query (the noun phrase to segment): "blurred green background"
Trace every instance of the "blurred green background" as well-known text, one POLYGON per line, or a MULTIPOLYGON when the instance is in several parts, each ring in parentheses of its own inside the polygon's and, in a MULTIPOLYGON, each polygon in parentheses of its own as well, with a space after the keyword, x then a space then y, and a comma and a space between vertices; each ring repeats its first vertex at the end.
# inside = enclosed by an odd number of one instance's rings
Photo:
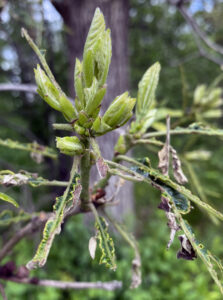
MULTIPOLYGON (((222 298, 218 290, 201 261, 185 261, 176 259, 176 253, 180 246, 177 237, 169 250, 165 250, 169 235, 164 212, 157 209, 160 194, 144 184, 136 184, 134 188, 135 209, 133 214, 125 216, 125 223, 137 238, 142 258, 142 286, 130 291, 132 251, 118 235, 112 231, 117 253, 117 272, 110 271, 90 258, 88 251, 88 241, 92 234, 93 223, 87 226, 83 216, 73 216, 63 226, 61 234, 57 236, 46 265, 43 269, 32 271, 31 275, 43 278, 59 280, 96 281, 123 280, 123 288, 112 292, 96 290, 73 291, 24 285, 8 282, 4 283, 8 299, 39 299, 43 300, 72 299, 83 299, 186 300, 217 300, 222 298)), ((147 68, 156 61, 160 61, 162 68, 159 86, 157 92, 157 106, 181 109, 186 101, 188 108, 192 102, 194 90, 200 84, 210 85, 222 72, 220 66, 200 56, 190 28, 175 7, 168 5, 166 1, 158 0, 130 0, 128 8, 128 44, 130 92, 136 96, 138 82, 147 68)), ((33 67, 37 64, 37 59, 20 34, 20 27, 25 26, 42 48, 47 49, 47 59, 56 77, 67 92, 69 62, 66 35, 69 31, 69 27, 65 25, 60 15, 49 0, 37 1, 0 1, 1 17, 0 38, 0 83, 34 83, 33 67)), ((21 93, 15 92, 0 92, 0 139, 10 138, 23 142, 36 141, 44 145, 55 147, 54 134, 50 124, 62 121, 57 113, 53 111, 37 96, 26 92, 21 93)), ((190 169, 183 165, 186 174, 190 179, 189 187, 196 194, 200 193, 215 207, 222 211, 222 177, 223 165, 222 156, 223 150, 222 141, 214 137, 180 137, 171 138, 173 145, 180 155, 186 151, 204 150, 209 151, 210 157, 206 160, 195 159, 191 164, 199 184, 191 177, 190 169)), ((69 158, 61 157, 59 161, 46 160, 41 164, 35 163, 27 153, 0 147, 0 169, 9 169, 15 171, 22 169, 38 173, 42 176, 51 179, 67 179, 67 167, 69 168, 69 158)), ((223 43, 222 37, 223 1, 203 1, 195 0, 188 4, 189 11, 211 38, 219 44, 223 43)), ((63 189, 41 187, 37 189, 24 186, 19 188, 0 189, 14 197, 21 204, 21 208, 29 212, 45 210, 50 212, 56 195, 60 194, 63 189)), ((195 208, 190 218, 198 237, 219 257, 223 257, 222 224, 217 225, 204 213, 195 208)), ((3 263, 13 259, 17 265, 25 264, 33 255, 42 233, 38 233, 20 242, 13 251, 4 259, 3 263)), ((155 168, 158 162, 157 155, 158 148, 137 147, 133 152, 136 157, 149 156, 155 168)), ((1 247, 22 224, 1 227, 1 247)), ((211 126, 222 126, 222 117, 210 121, 211 126)), ((1 204, 0 212, 9 207, 1 204)))

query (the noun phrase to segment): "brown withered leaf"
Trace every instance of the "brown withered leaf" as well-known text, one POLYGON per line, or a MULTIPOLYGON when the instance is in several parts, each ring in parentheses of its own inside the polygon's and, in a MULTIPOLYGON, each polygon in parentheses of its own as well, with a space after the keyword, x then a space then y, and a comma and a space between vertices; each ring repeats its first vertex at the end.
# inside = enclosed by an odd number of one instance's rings
POLYGON ((189 260, 193 260, 198 257, 197 256, 194 249, 193 248, 190 242, 186 236, 185 235, 181 235, 178 237, 181 244, 181 249, 178 251, 177 256, 178 259, 183 258, 181 259, 189 260))
POLYGON ((166 212, 170 212, 171 208, 171 207, 167 198, 162 195, 161 198, 161 202, 158 207, 160 209, 165 211, 166 212))
POLYGON ((168 222, 167 224, 170 229, 170 237, 169 241, 167 245, 168 250, 172 244, 176 233, 180 228, 178 224, 177 223, 174 213, 171 212, 171 206, 169 203, 169 202, 168 198, 163 195, 161 197, 161 202, 158 207, 158 208, 163 210, 165 211, 168 222))
POLYGON ((170 149, 170 151, 172 155, 172 164, 173 168, 174 176, 178 183, 183 184, 187 183, 188 182, 187 178, 184 174, 182 170, 181 163, 180 159, 179 158, 175 149, 171 146, 170 149))
POLYGON ((108 171, 108 165, 107 165, 102 157, 100 157, 98 158, 96 163, 97 167, 100 177, 102 177, 102 178, 106 176, 108 171))
POLYGON ((162 174, 168 176, 169 164, 169 145, 165 144, 163 148, 158 152, 159 162, 158 168, 161 170, 162 174))
POLYGON ((141 260, 139 255, 136 255, 132 262, 132 277, 130 289, 131 288, 133 289, 136 288, 140 285, 142 280, 141 277, 141 260))
POLYGON ((6 186, 8 187, 9 186, 19 186, 27 183, 29 179, 29 177, 23 174, 19 173, 15 174, 10 174, 4 175, 1 183, 6 186))
POLYGON ((169 212, 167 213, 166 214, 168 221, 168 223, 167 224, 170 229, 170 237, 169 241, 167 245, 168 250, 172 244, 176 233, 180 228, 176 221, 176 219, 174 213, 170 212, 169 212))

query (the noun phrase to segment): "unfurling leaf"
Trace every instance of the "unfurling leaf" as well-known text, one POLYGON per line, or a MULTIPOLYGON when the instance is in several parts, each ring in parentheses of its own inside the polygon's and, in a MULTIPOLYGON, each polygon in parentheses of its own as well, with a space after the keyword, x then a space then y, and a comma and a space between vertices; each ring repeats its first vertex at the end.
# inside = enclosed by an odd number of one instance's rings
POLYGON ((99 264, 105 264, 106 266, 107 267, 113 270, 116 270, 115 255, 115 250, 113 241, 108 232, 108 225, 104 218, 103 217, 99 217, 98 221, 96 222, 95 226, 97 230, 97 236, 96 236, 99 241, 99 247, 101 251, 101 255, 100 259, 99 264))
POLYGON ((181 163, 180 159, 179 158, 175 149, 171 146, 170 149, 170 151, 172 155, 172 161, 174 176, 178 183, 183 184, 187 183, 188 181, 182 170, 181 163))
POLYGON ((97 246, 97 242, 96 237, 91 237, 89 241, 89 245, 88 246, 90 255, 93 260, 95 258, 95 254, 97 246))
POLYGON ((5 194, 0 192, 0 200, 2 200, 10 203, 16 207, 19 207, 19 204, 11 197, 5 194))
POLYGON ((137 99, 136 113, 136 117, 141 119, 143 117, 148 113, 154 100, 156 90, 159 78, 160 68, 160 64, 157 62, 149 68, 143 76, 139 84, 137 99))
POLYGON ((82 144, 78 138, 79 137, 73 136, 68 136, 66 137, 56 137, 56 145, 58 149, 59 147, 60 152, 67 155, 75 155, 83 153, 83 149, 84 149, 82 144))
POLYGON ((115 98, 108 108, 103 117, 102 116, 102 121, 113 129, 114 129, 123 125, 127 122, 132 115, 132 112, 135 105, 136 99, 132 98, 130 98, 128 92, 126 92, 115 98))

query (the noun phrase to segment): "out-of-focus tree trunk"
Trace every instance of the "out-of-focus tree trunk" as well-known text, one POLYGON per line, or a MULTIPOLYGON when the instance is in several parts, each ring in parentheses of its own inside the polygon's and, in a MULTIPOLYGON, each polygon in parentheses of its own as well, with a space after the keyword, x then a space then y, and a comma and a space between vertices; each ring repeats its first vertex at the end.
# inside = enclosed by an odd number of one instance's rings
MULTIPOLYGON (((64 22, 67 27, 68 35, 67 33, 68 56, 70 68, 69 73, 69 90, 72 96, 74 93, 73 75, 74 71, 75 56, 81 59, 85 41, 94 12, 97 6, 101 9, 105 17, 107 26, 111 28, 112 38, 112 60, 109 73, 108 81, 108 88, 106 96, 103 102, 102 109, 104 111, 115 97, 128 89, 128 13, 129 11, 128 0, 54 0, 53 3, 56 8, 63 18, 64 22)), ((127 183, 119 194, 120 205, 115 211, 115 213, 121 215, 132 211, 133 207, 132 186, 127 183)), ((99 139, 103 156, 110 159, 113 155, 113 147, 119 134, 115 133, 110 133, 99 139)), ((114 189, 114 180, 112 180, 107 194, 111 194, 114 189)))

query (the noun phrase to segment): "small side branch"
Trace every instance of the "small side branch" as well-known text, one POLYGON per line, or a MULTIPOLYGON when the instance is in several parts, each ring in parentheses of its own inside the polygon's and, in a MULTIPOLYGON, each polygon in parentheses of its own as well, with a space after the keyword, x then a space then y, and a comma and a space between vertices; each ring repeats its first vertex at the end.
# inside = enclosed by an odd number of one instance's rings
POLYGON ((0 251, 0 262, 7 254, 8 256, 9 251, 22 239, 26 236, 36 231, 45 223, 49 216, 48 214, 43 213, 38 217, 34 217, 33 220, 24 227, 17 232, 2 248, 0 251))
POLYGON ((102 289, 110 291, 121 288, 122 286, 122 282, 118 281, 103 282, 97 281, 99 282, 72 282, 66 281, 46 280, 40 280, 36 278, 28 278, 20 279, 16 277, 12 277, 6 278, 2 277, 1 279, 18 283, 26 284, 30 284, 40 286, 44 286, 57 288, 64 289, 102 289))
POLYGON ((33 84, 21 84, 7 83, 3 83, 1 84, 0 85, 0 91, 11 91, 28 92, 37 94, 37 86, 33 84))

